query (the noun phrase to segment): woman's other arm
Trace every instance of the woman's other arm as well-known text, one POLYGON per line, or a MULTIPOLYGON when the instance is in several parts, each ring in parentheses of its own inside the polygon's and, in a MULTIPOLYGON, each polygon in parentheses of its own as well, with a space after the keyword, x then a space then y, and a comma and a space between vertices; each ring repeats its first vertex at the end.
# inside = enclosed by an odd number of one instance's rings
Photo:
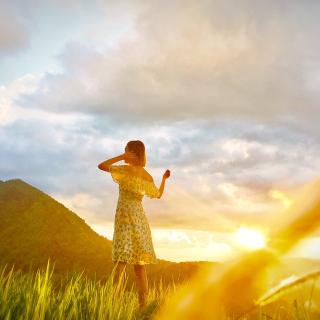
POLYGON ((160 199, 164 191, 166 179, 170 177, 170 170, 166 170, 166 171, 163 176, 162 179, 161 186, 160 184, 159 190, 159 194, 158 198, 160 199))

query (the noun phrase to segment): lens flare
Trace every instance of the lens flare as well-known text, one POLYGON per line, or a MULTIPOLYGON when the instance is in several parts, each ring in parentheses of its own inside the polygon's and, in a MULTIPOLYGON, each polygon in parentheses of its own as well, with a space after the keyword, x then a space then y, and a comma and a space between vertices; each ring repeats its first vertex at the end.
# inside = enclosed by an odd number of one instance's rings
POLYGON ((287 209, 291 207, 292 203, 288 196, 287 196, 283 193, 277 190, 271 190, 270 192, 270 196, 274 199, 280 201, 285 209, 287 209))

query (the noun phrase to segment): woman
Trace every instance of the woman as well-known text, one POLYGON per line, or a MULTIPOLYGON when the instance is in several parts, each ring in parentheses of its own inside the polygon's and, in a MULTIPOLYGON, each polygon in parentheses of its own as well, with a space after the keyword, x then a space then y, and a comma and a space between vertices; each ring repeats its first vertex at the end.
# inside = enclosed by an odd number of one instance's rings
POLYGON ((164 190, 166 180, 170 175, 170 171, 166 170, 163 176, 161 184, 158 189, 155 185, 152 177, 144 168, 146 162, 145 147, 142 141, 134 140, 127 143, 124 154, 109 159, 99 164, 97 168, 110 173, 114 181, 119 184, 119 195, 115 217, 115 221, 112 248, 112 259, 116 266, 115 274, 118 279, 128 263, 133 265, 138 289, 139 303, 140 311, 145 306, 148 290, 148 285, 145 264, 157 263, 152 241, 150 228, 142 204, 143 195, 145 195, 151 198, 161 198, 164 190), (127 165, 114 165, 116 162, 124 160, 127 165))

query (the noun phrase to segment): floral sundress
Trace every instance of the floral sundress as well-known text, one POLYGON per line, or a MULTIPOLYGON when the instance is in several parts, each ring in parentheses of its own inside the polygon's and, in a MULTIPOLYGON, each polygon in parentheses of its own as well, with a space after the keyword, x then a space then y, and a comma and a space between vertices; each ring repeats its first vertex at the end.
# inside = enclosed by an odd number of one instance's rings
POLYGON ((125 165, 112 165, 108 168, 113 180, 119 184, 119 196, 115 215, 114 232, 112 246, 112 258, 113 262, 121 261, 131 264, 153 264, 158 263, 155 253, 152 240, 150 227, 142 204, 142 200, 145 195, 151 198, 155 198, 159 196, 159 190, 155 185, 152 178, 150 179, 141 176, 141 167, 125 165))

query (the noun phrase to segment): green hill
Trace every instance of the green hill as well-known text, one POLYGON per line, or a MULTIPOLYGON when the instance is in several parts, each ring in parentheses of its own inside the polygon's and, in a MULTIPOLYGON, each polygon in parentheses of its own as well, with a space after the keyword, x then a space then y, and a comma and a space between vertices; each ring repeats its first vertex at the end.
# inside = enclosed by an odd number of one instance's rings
POLYGON ((19 179, 15 179, 0 183, 0 264, 13 264, 22 269, 36 268, 44 266, 49 258, 55 262, 56 272, 61 273, 74 270, 84 269, 89 273, 95 273, 100 276, 106 273, 106 266, 110 260, 111 248, 111 242, 94 232, 80 217, 46 194, 23 181, 19 179))
MULTIPOLYGON (((108 276, 113 266, 111 259, 111 241, 97 234, 77 215, 45 193, 25 182, 19 179, 0 181, 0 264, 14 265, 22 270, 37 269, 45 266, 49 257, 55 264, 55 272, 60 275, 69 272, 83 270, 89 275, 96 275, 99 279, 108 276)), ((179 282, 189 277, 196 272, 200 264, 196 262, 180 263, 175 263, 167 261, 160 261, 158 265, 148 266, 151 281, 156 281, 161 276, 165 282, 173 280, 179 282)), ((132 270, 128 272, 132 275, 132 270)))

